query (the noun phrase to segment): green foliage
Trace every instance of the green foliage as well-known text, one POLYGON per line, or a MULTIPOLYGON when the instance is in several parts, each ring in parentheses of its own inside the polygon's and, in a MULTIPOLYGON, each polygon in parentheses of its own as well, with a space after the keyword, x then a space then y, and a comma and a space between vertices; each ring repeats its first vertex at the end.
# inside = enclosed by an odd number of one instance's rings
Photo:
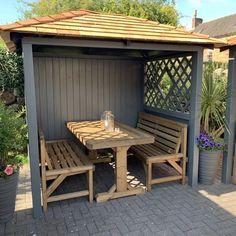
POLYGON ((167 96, 169 92, 173 87, 173 83, 167 72, 164 73, 166 74, 164 74, 162 79, 160 83, 160 88, 161 88, 164 95, 167 96))
POLYGON ((224 130, 224 122, 226 106, 227 75, 224 74, 224 70, 227 68, 227 64, 223 63, 209 62, 204 64, 203 83, 202 92, 201 115, 201 126, 204 131, 211 135, 215 138, 219 137, 223 134, 224 130))
POLYGON ((15 88, 18 92, 20 94, 18 95, 23 97, 24 93, 24 83, 23 66, 23 62, 22 57, 17 55, 17 54, 12 52, 8 52, 6 48, 0 48, 0 91, 4 91, 6 90, 10 92, 13 92, 15 88))
POLYGON ((0 36, 0 48, 5 48, 6 46, 2 38, 0 36))
POLYGON ((23 156, 18 154, 23 153, 27 143, 27 129, 26 125, 25 120, 22 116, 22 112, 16 112, 11 109, 6 107, 1 101, 0 103, 0 178, 3 174, 3 172, 8 165, 10 165, 17 168, 20 163, 23 162, 23 156))
POLYGON ((115 13, 144 18, 162 23, 168 24, 176 26, 178 21, 179 14, 175 6, 175 2, 170 0, 106 0, 99 0, 101 1, 93 0, 44 0, 32 1, 19 0, 20 3, 23 3, 24 8, 21 10, 23 14, 23 18, 32 18, 38 16, 44 16, 52 14, 74 10, 82 9, 86 9, 100 12, 111 13, 115 13))

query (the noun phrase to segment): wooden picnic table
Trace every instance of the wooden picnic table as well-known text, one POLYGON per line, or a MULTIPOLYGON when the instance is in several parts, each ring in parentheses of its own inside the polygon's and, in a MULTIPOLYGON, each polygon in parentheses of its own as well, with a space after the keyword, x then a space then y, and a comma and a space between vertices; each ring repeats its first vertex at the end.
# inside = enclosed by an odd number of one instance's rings
POLYGON ((102 125, 102 121, 84 121, 80 122, 68 122, 67 125, 68 129, 90 150, 94 150, 108 148, 112 148, 115 153, 115 175, 116 183, 106 192, 97 194, 96 198, 97 202, 103 202, 111 199, 133 195, 136 195, 144 193, 144 189, 140 187, 136 188, 130 186, 127 182, 127 151, 132 145, 136 145, 154 143, 154 137, 142 131, 117 122, 115 122, 115 127, 121 130, 118 132, 113 132, 105 131, 102 125))

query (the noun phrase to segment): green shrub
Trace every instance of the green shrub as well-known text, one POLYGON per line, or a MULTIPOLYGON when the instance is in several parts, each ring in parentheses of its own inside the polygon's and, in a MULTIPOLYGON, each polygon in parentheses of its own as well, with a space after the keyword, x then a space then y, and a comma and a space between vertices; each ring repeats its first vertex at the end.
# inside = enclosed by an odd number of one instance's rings
POLYGON ((21 112, 16 112, 10 108, 8 108, 0 101, 0 177, 4 176, 4 170, 9 166, 15 170, 13 171, 17 171, 19 165, 22 161, 22 153, 23 153, 27 143, 27 129, 26 124, 21 112))
POLYGON ((9 52, 4 48, 0 48, 0 91, 7 91, 12 92, 16 89, 19 95, 19 96, 23 97, 24 95, 24 83, 23 66, 23 62, 22 57, 13 52, 9 52))

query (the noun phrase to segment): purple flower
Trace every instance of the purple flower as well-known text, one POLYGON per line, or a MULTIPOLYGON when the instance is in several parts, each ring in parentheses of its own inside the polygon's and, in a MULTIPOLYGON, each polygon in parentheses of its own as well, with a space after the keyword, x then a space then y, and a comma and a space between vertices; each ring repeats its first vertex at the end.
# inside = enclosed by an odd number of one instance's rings
POLYGON ((215 141, 213 137, 205 133, 201 132, 197 138, 196 141, 197 139, 198 146, 200 150, 223 150, 225 146, 225 145, 216 141, 215 141))

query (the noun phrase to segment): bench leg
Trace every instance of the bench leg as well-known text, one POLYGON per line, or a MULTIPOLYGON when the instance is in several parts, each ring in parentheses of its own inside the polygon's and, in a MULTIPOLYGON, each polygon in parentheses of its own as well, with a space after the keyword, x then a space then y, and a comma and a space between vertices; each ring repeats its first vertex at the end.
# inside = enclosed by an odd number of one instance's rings
POLYGON ((93 201, 93 170, 89 170, 87 174, 88 183, 89 195, 89 202, 92 203, 93 201))
POLYGON ((43 207, 43 211, 46 212, 47 210, 47 189, 46 178, 44 174, 42 177, 42 197, 43 207))
POLYGON ((186 158, 184 158, 181 160, 182 170, 182 184, 185 184, 186 172, 186 158))
POLYGON ((146 171, 146 181, 147 191, 150 192, 151 191, 151 187, 152 173, 152 164, 150 163, 146 165, 147 170, 146 171))
POLYGON ((43 211, 46 212, 47 212, 47 200, 46 202, 43 198, 43 211))

